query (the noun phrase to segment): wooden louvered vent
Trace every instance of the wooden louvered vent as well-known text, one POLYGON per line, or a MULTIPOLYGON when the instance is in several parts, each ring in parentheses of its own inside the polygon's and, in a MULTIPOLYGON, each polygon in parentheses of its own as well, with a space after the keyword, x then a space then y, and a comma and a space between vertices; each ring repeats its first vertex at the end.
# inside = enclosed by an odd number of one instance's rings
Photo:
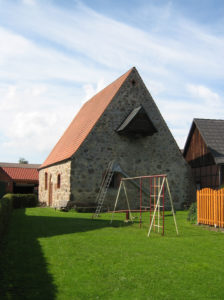
POLYGON ((142 106, 139 106, 131 111, 131 112, 125 119, 116 131, 120 134, 125 135, 135 135, 150 136, 157 132, 157 130, 153 124, 145 110, 142 106))

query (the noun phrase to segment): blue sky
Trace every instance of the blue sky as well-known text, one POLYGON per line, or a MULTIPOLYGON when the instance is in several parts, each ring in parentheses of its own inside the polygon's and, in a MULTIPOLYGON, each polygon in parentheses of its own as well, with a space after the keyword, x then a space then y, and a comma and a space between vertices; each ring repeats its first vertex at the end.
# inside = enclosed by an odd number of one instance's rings
POLYGON ((17 162, 20 157, 24 157, 31 163, 42 163, 85 101, 133 66, 137 68, 160 110, 179 146, 183 148, 193 118, 205 118, 224 119, 224 94, 223 90, 224 74, 224 0, 185 1, 145 0, 114 1, 106 0, 67 1, 53 0, 0 0, 0 161, 17 162))

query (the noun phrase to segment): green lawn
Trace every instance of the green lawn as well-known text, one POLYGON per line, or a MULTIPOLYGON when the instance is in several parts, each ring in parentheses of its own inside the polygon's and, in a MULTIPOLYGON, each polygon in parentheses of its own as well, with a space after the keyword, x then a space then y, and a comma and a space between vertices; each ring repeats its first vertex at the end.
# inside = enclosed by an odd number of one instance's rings
POLYGON ((14 211, 8 234, 3 242, 0 263, 0 299, 46 299, 51 300, 60 299, 131 299, 224 299, 224 233, 211 231, 198 226, 192 225, 186 221, 187 212, 177 212, 177 221, 180 235, 176 236, 172 216, 165 216, 166 230, 164 237, 154 233, 147 239, 148 225, 146 221, 140 230, 138 224, 124 224, 122 215, 116 215, 113 224, 108 223, 110 216, 106 214, 102 215, 99 220, 91 220, 91 215, 72 212, 62 212, 47 208, 31 208, 26 210, 20 209, 14 211))

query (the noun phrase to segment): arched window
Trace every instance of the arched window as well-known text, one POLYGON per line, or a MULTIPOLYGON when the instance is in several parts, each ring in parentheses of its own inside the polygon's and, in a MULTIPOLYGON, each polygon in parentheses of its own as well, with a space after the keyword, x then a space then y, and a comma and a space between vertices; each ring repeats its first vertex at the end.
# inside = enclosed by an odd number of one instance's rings
POLYGON ((60 188, 61 184, 61 176, 62 175, 58 174, 57 179, 57 188, 60 188))
POLYGON ((48 184, 48 174, 49 173, 45 172, 45 190, 47 190, 48 184))

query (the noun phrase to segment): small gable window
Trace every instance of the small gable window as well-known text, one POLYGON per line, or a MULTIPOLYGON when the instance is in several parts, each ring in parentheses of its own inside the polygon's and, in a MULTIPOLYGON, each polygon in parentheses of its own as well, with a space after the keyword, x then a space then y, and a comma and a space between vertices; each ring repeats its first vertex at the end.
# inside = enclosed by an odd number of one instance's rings
POLYGON ((134 79, 131 81, 132 86, 135 86, 136 82, 134 79))
POLYGON ((62 175, 58 174, 57 179, 57 188, 59 189, 61 186, 61 176, 62 175))
POLYGON ((45 172, 45 190, 47 190, 48 184, 48 174, 49 173, 45 172))

